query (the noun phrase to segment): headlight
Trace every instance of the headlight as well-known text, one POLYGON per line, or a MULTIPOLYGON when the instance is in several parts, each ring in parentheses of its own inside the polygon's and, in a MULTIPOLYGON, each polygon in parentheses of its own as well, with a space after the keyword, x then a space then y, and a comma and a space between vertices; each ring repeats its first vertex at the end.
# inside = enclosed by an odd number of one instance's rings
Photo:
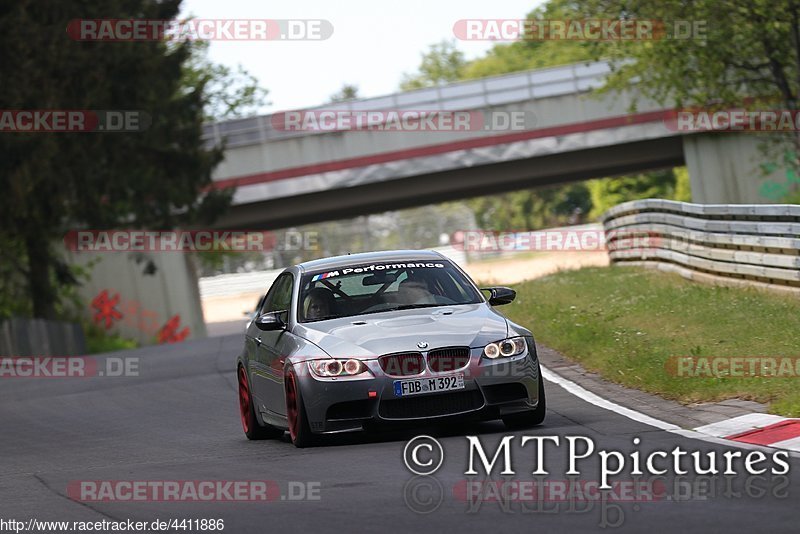
POLYGON ((483 352, 486 357, 491 359, 495 359, 499 357, 509 357, 518 355, 524 352, 527 347, 524 337, 514 337, 491 343, 486 345, 483 352))
POLYGON ((344 360, 336 359, 330 359, 326 360, 308 361, 309 370, 316 376, 325 378, 354 376, 368 372, 366 365, 359 360, 353 359, 344 360))

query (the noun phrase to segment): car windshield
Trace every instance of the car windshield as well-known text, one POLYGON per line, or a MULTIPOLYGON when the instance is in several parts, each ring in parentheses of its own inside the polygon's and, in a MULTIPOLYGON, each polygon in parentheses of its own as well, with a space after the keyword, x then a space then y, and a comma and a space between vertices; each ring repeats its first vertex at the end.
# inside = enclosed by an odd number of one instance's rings
POLYGON ((313 272, 304 275, 301 281, 300 304, 298 314, 299 322, 310 322, 336 318, 398 310, 477 303, 483 300, 480 294, 466 277, 447 260, 436 261, 382 262, 347 266, 332 270, 313 272))

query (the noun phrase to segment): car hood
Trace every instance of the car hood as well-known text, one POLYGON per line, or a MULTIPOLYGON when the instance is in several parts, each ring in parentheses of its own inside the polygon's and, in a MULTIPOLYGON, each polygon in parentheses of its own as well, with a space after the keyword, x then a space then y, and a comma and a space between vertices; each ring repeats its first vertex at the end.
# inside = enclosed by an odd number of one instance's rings
POLYGON ((373 358, 383 354, 405 351, 431 350, 438 347, 459 346, 479 347, 506 337, 508 329, 506 318, 484 303, 384 312, 310 323, 298 324, 295 328, 295 333, 317 345, 333 357, 342 358, 352 357, 361 358, 373 358), (427 348, 420 349, 417 344, 426 341, 427 348))

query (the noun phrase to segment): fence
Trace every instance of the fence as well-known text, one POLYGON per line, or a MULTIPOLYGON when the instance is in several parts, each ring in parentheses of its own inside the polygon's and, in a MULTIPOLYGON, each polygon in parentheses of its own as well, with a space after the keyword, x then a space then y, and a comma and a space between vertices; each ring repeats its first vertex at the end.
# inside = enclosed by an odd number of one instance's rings
POLYGON ((689 279, 727 285, 749 285, 789 292, 800 295, 800 205, 704 205, 654 199, 627 202, 612 208, 603 215, 603 223, 607 238, 610 260, 615 264, 650 266, 661 270, 676 272, 689 279))
POLYGON ((78 324, 40 319, 29 319, 11 318, 0 323, 0 356, 67 356, 82 355, 86 353, 86 344, 82 328, 78 324))

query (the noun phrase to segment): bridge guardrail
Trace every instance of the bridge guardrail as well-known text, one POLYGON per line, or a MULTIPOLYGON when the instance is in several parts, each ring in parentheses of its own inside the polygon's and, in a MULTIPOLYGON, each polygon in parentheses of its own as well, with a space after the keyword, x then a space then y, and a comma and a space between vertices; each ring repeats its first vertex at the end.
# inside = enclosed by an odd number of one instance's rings
MULTIPOLYGON (((306 108, 310 110, 375 111, 396 110, 433 111, 437 110, 456 111, 482 109, 532 99, 579 93, 601 86, 611 68, 607 62, 568 65, 544 69, 539 69, 461 82, 456 82, 441 86, 396 93, 384 96, 349 101, 306 108)), ((328 132, 287 131, 274 128, 272 122, 273 114, 205 124, 203 138, 209 146, 219 146, 224 140, 228 148, 258 144, 274 140, 312 135, 321 135, 328 132)))
POLYGON ((750 285, 800 294, 800 205, 703 205, 656 199, 647 199, 623 203, 608 210, 602 217, 611 262, 620 265, 641 265, 678 273, 693 280, 729 285, 750 285), (639 239, 628 239, 637 235, 639 239))

